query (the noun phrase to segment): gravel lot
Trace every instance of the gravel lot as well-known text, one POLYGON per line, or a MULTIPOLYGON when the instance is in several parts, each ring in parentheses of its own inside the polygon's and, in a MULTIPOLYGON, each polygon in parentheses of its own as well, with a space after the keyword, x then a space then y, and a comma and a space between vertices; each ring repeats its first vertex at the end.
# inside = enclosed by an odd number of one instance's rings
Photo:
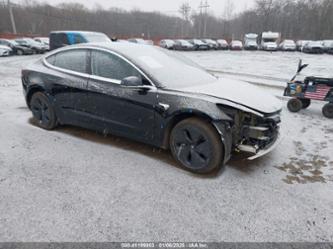
MULTIPOLYGON (((125 139, 111 136, 105 137, 89 131, 72 127, 63 127, 51 132, 39 129, 30 122, 31 115, 25 104, 20 83, 20 69, 34 60, 39 56, 0 58, 0 241, 199 241, 208 242, 229 241, 257 242, 324 241, 333 241, 333 122, 322 117, 321 111, 322 103, 314 103, 311 108, 294 115, 283 109, 283 131, 285 138, 277 149, 269 155, 256 161, 231 161, 224 170, 217 175, 203 177, 189 173, 177 167, 169 153, 125 139)), ((279 53, 217 52, 194 52, 185 54, 206 67, 222 71, 247 73, 285 78, 290 78, 295 70, 300 53, 279 53)), ((332 56, 319 56, 301 55, 312 62, 314 68, 333 67, 332 56)), ((275 88, 274 93, 281 95, 279 90, 275 88)))

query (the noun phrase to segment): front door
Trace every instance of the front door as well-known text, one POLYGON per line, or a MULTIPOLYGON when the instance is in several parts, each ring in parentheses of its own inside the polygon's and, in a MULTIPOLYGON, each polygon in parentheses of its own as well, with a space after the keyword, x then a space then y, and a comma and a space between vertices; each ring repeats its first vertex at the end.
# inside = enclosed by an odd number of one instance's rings
POLYGON ((136 76, 141 78, 144 84, 150 84, 144 76, 133 66, 123 58, 111 52, 99 50, 92 50, 91 55, 91 75, 88 85, 88 111, 96 125, 101 124, 105 133, 110 133, 128 137, 141 141, 143 140, 148 143, 153 140, 154 130, 154 108, 157 96, 157 91, 153 88, 150 90, 143 90, 127 87, 120 84, 122 79, 131 76, 136 76))

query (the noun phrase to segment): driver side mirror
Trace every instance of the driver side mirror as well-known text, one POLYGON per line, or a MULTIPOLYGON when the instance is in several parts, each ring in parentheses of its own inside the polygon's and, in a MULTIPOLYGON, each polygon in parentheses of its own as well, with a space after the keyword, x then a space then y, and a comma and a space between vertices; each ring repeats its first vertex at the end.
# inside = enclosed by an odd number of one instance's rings
POLYGON ((129 76, 131 77, 127 77, 122 80, 121 83, 122 86, 131 87, 139 87, 143 85, 142 79, 136 76, 129 76))

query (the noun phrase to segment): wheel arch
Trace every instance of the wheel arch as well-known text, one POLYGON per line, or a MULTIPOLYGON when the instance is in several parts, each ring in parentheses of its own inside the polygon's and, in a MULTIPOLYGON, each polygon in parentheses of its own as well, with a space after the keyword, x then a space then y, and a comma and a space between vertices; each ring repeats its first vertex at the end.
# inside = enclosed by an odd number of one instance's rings
POLYGON ((30 108, 30 104, 32 96, 36 93, 38 92, 42 92, 45 93, 45 89, 42 86, 38 85, 39 86, 35 86, 30 89, 29 90, 27 94, 26 101, 29 108, 30 108))

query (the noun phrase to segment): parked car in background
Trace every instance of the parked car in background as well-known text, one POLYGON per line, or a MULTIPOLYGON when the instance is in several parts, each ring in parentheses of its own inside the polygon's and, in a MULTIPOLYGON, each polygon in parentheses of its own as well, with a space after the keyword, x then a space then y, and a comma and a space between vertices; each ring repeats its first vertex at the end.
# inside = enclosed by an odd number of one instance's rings
POLYGON ((247 50, 258 50, 258 45, 257 41, 258 35, 253 33, 248 33, 250 34, 246 34, 244 38, 244 49, 247 50))
POLYGON ((4 45, 0 45, 0 57, 8 56, 12 54, 12 49, 9 47, 4 45))
POLYGON ((196 173, 207 173, 219 169, 228 162, 233 154, 244 152, 252 159, 260 157, 270 152, 279 143, 281 102, 270 94, 248 83, 231 79, 216 77, 190 61, 182 59, 154 46, 138 46, 128 43, 115 43, 84 44, 67 47, 53 52, 23 69, 21 78, 25 100, 32 113, 35 124, 44 129, 51 130, 60 125, 75 125, 108 134, 121 136, 171 151, 176 161, 186 169, 196 173))
POLYGON ((309 40, 298 40, 296 43, 296 47, 297 51, 302 52, 303 48, 305 45, 306 44, 311 41, 309 40))
POLYGON ((52 50, 63 47, 69 45, 84 43, 99 42, 111 42, 111 40, 108 36, 103 33, 98 32, 78 31, 52 31, 49 36, 50 50, 52 50))
POLYGON ((160 47, 165 48, 170 50, 174 49, 175 41, 170 39, 163 39, 165 40, 161 40, 160 43, 160 47))
POLYGON ((210 48, 210 46, 206 43, 205 43, 202 41, 198 39, 193 39, 191 40, 187 40, 194 46, 194 50, 209 50, 210 48))
POLYGON ((37 42, 31 38, 22 38, 18 39, 15 39, 15 40, 19 45, 27 47, 33 50, 33 54, 41 54, 45 53, 48 49, 48 47, 38 42, 37 42))
POLYGON ((296 43, 292 40, 284 40, 281 44, 280 42, 279 49, 282 51, 296 51, 296 43))
POLYGON ((302 52, 307 53, 317 54, 321 54, 324 53, 324 49, 323 45, 321 41, 309 41, 311 42, 307 42, 304 46, 302 50, 302 52))
POLYGON ((182 50, 187 51, 194 50, 194 46, 189 42, 187 40, 179 39, 180 40, 176 40, 174 45, 174 49, 177 50, 182 50))
POLYGON ((218 43, 215 41, 211 39, 202 39, 202 43, 203 42, 209 45, 210 49, 214 49, 217 50, 218 48, 218 43))
POLYGON ((147 45, 153 45, 150 40, 145 40, 141 38, 132 38, 127 40, 129 41, 129 42, 138 44, 147 45))
POLYGON ((218 48, 219 49, 223 50, 227 50, 229 49, 229 45, 227 41, 223 39, 219 39, 215 42, 217 42, 218 48))
POLYGON ((147 44, 148 45, 152 45, 153 46, 154 45, 154 41, 152 40, 145 40, 147 44))
POLYGON ((272 32, 270 31, 268 32, 264 32, 262 33, 261 42, 261 49, 265 51, 277 51, 278 49, 278 43, 280 39, 280 33, 276 32, 272 32))
POLYGON ((233 50, 239 50, 237 51, 243 50, 243 43, 241 41, 237 40, 233 40, 230 44, 230 49, 233 50))
POLYGON ((333 40, 324 40, 322 43, 324 52, 326 53, 330 53, 330 55, 333 51, 332 52, 333 48, 333 40))
POLYGON ((35 41, 40 43, 44 45, 49 49, 46 50, 50 50, 49 38, 47 37, 35 37, 34 39, 35 41))
POLYGON ((11 48, 12 50, 12 54, 17 55, 29 55, 33 54, 33 50, 27 47, 19 45, 15 40, 1 39, 0 40, 0 45, 3 45, 11 48))

